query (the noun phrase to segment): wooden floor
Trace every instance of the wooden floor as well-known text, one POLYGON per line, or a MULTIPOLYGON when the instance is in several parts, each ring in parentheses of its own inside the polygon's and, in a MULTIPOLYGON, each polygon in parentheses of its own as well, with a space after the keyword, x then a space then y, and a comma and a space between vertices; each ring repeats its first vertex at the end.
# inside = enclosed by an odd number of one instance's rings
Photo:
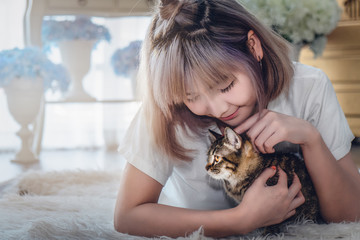
MULTIPOLYGON (((11 161, 13 158, 15 153, 11 152, 5 153, 0 153, 0 183, 11 179, 27 171, 32 170, 50 171, 71 170, 114 170, 119 169, 119 171, 125 166, 125 160, 117 151, 108 151, 99 149, 97 150, 71 150, 43 151, 41 154, 39 163, 28 165, 17 164, 11 161)), ((360 144, 358 143, 353 145, 351 151, 354 159, 360 170, 360 144)))

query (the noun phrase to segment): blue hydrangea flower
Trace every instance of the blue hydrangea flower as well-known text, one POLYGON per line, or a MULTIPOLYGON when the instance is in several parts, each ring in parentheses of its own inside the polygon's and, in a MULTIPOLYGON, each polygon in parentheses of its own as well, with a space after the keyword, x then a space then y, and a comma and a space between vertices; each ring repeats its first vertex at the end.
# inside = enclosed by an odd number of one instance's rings
POLYGON ((111 36, 107 28, 103 26, 99 25, 93 23, 89 17, 83 16, 77 16, 74 21, 64 20, 65 21, 49 20, 44 20, 42 26, 42 41, 44 44, 46 49, 53 44, 61 41, 70 40, 75 40, 79 39, 84 40, 96 40, 96 44, 102 40, 110 42, 111 36))
POLYGON ((30 47, 22 49, 16 48, 9 50, 4 50, 0 52, 0 87, 5 87, 14 79, 18 78, 25 77, 30 80, 39 77, 43 80, 44 87, 44 91, 50 89, 54 90, 59 90, 63 92, 67 91, 70 83, 70 77, 67 71, 63 66, 59 64, 55 64, 49 60, 46 56, 39 48, 33 47, 30 47))
POLYGON ((113 55, 111 59, 111 61, 115 74, 127 77, 131 75, 134 71, 136 71, 139 65, 139 54, 142 42, 143 41, 137 40, 130 42, 130 43, 127 47, 116 50, 113 55))

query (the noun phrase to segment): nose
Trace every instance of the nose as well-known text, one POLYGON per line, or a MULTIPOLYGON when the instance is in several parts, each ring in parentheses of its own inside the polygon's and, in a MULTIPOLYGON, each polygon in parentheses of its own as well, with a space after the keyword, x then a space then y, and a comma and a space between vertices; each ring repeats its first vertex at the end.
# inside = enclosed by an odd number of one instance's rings
POLYGON ((206 164, 205 168, 207 172, 209 170, 212 165, 213 164, 207 163, 209 164, 206 164))
POLYGON ((217 96, 208 96, 207 101, 207 108, 210 116, 217 118, 218 118, 222 117, 225 112, 227 111, 227 104, 224 100, 217 96))
POLYGON ((206 171, 210 168, 209 164, 208 163, 205 167, 206 171))

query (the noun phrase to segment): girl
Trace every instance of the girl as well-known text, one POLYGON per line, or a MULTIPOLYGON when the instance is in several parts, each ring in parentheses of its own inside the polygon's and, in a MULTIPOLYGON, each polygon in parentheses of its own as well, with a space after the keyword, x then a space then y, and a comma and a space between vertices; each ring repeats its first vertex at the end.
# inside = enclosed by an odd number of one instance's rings
POLYGON ((266 180, 276 172, 270 168, 264 171, 247 192, 239 205, 233 206, 227 199, 220 188, 208 178, 205 170, 207 150, 210 144, 207 134, 209 128, 219 132, 226 126, 231 126, 239 133, 246 132, 257 149, 264 154, 274 152, 274 145, 281 148, 296 144, 301 150, 319 198, 323 217, 329 222, 356 221, 360 215, 360 176, 349 152, 353 137, 330 82, 321 70, 289 61, 287 45, 284 40, 262 24, 234 0, 162 0, 155 12, 143 48, 140 70, 146 92, 142 107, 130 126, 122 150, 128 162, 124 172, 116 206, 114 222, 116 230, 136 235, 149 236, 165 235, 174 237, 181 236, 203 227, 205 235, 216 237, 248 233, 257 228, 278 223, 292 216, 304 200, 298 178, 288 188, 286 174, 281 170, 278 185, 266 186, 266 180))

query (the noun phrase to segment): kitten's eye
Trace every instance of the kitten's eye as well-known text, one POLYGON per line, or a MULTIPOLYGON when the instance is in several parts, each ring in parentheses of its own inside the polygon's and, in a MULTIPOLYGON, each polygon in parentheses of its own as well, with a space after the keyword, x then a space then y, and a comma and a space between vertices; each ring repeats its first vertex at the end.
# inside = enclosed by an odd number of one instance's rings
POLYGON ((218 163, 221 159, 221 157, 216 155, 215 157, 214 155, 214 159, 215 163, 218 163))

